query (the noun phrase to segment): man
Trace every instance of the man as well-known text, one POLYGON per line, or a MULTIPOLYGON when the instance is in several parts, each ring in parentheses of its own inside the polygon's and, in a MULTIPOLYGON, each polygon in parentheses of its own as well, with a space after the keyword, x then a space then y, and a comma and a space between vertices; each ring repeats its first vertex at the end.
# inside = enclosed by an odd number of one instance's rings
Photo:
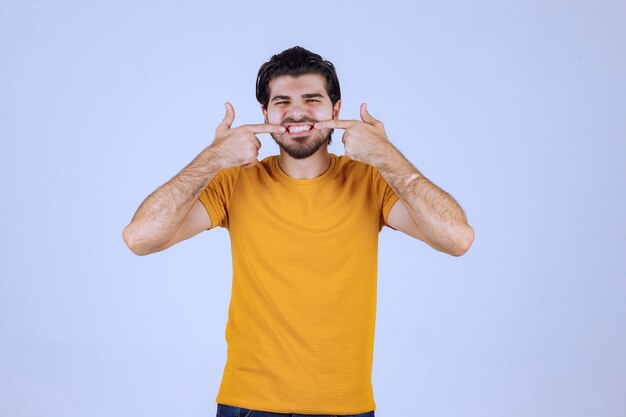
POLYGON ((122 236, 135 255, 155 253, 217 225, 229 229, 233 260, 232 293, 226 330, 227 360, 218 396, 218 416, 270 416, 288 413, 373 416, 375 407, 371 383, 376 299, 378 234, 385 225, 419 239, 434 248, 454 256, 462 256, 473 243, 474 233, 457 201, 426 178, 389 142, 382 123, 361 106, 361 120, 340 120, 341 95, 334 65, 302 47, 293 47, 273 56, 259 71, 256 91, 266 123, 232 127, 235 115, 232 105, 226 102, 226 115, 216 130, 215 140, 176 176, 154 192, 142 203, 122 236), (281 152, 258 161, 259 133, 271 133, 281 152), (343 129, 344 157, 329 153, 327 148, 334 128, 343 129))

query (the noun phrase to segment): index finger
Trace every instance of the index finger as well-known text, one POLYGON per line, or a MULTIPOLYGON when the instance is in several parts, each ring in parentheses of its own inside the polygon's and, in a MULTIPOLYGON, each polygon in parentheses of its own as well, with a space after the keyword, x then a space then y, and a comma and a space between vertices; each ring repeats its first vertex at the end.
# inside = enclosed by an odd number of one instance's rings
POLYGON ((320 121, 314 124, 314 128, 319 129, 328 128, 332 128, 345 129, 353 125, 357 121, 353 120, 347 120, 332 119, 328 120, 320 121))
POLYGON ((246 125, 251 132, 256 134, 259 133, 283 133, 287 130, 284 126, 271 124, 249 124, 251 125, 246 125))

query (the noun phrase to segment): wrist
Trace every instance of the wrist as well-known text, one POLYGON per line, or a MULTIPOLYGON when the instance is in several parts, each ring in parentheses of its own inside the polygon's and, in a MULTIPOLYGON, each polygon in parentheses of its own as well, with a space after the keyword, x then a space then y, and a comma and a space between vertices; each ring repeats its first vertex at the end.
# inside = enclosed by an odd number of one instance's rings
POLYGON ((389 142, 379 148, 377 152, 372 153, 372 160, 371 164, 375 167, 380 171, 384 170, 388 165, 394 165, 395 161, 400 154, 398 150, 389 142))
POLYGON ((219 148, 214 144, 210 144, 202 153, 202 162, 204 166, 211 167, 217 167, 219 171, 227 167, 224 164, 224 159, 220 153, 219 148))

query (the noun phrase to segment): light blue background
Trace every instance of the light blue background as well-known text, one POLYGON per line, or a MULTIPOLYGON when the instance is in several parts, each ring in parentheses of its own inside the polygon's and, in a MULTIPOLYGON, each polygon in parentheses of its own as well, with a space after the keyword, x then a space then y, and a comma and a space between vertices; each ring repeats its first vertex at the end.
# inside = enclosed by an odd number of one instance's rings
MULTIPOLYGON (((235 125, 263 121, 254 93, 257 70, 272 55, 297 44, 310 49, 336 64, 343 94, 342 119, 359 119, 359 104, 367 101, 370 114, 383 121, 390 139, 418 169, 460 203, 477 235, 467 255, 455 258, 386 227, 380 236, 377 324, 373 378, 377 416, 487 417, 626 416, 626 111, 626 1, 525 2, 238 2, 110 1, 104 2, 0 0, 0 185, 2 189, 0 287, 0 415, 10 417, 47 416, 212 416, 226 354, 225 331, 231 283, 230 242, 225 228, 202 233, 165 251, 144 257, 135 256, 124 244, 121 232, 145 197, 176 174, 213 140, 214 129, 223 117, 223 103, 230 100, 236 111, 235 125)), ((270 136, 261 134, 260 158, 279 152, 270 136)), ((343 155, 340 129, 329 151, 343 155)))

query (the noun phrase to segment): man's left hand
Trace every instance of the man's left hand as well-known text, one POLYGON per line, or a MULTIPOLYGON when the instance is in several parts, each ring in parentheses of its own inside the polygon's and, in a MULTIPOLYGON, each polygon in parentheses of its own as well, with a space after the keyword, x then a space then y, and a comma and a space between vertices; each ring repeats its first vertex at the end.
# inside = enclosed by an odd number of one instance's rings
POLYGON ((360 109, 360 113, 362 121, 356 120, 346 120, 332 119, 318 122, 314 124, 314 128, 319 129, 344 129, 345 131, 342 137, 342 142, 344 143, 345 155, 350 159, 366 163, 370 165, 374 165, 374 161, 391 146, 384 129, 384 124, 369 114, 367 110, 366 103, 362 103, 360 109))

